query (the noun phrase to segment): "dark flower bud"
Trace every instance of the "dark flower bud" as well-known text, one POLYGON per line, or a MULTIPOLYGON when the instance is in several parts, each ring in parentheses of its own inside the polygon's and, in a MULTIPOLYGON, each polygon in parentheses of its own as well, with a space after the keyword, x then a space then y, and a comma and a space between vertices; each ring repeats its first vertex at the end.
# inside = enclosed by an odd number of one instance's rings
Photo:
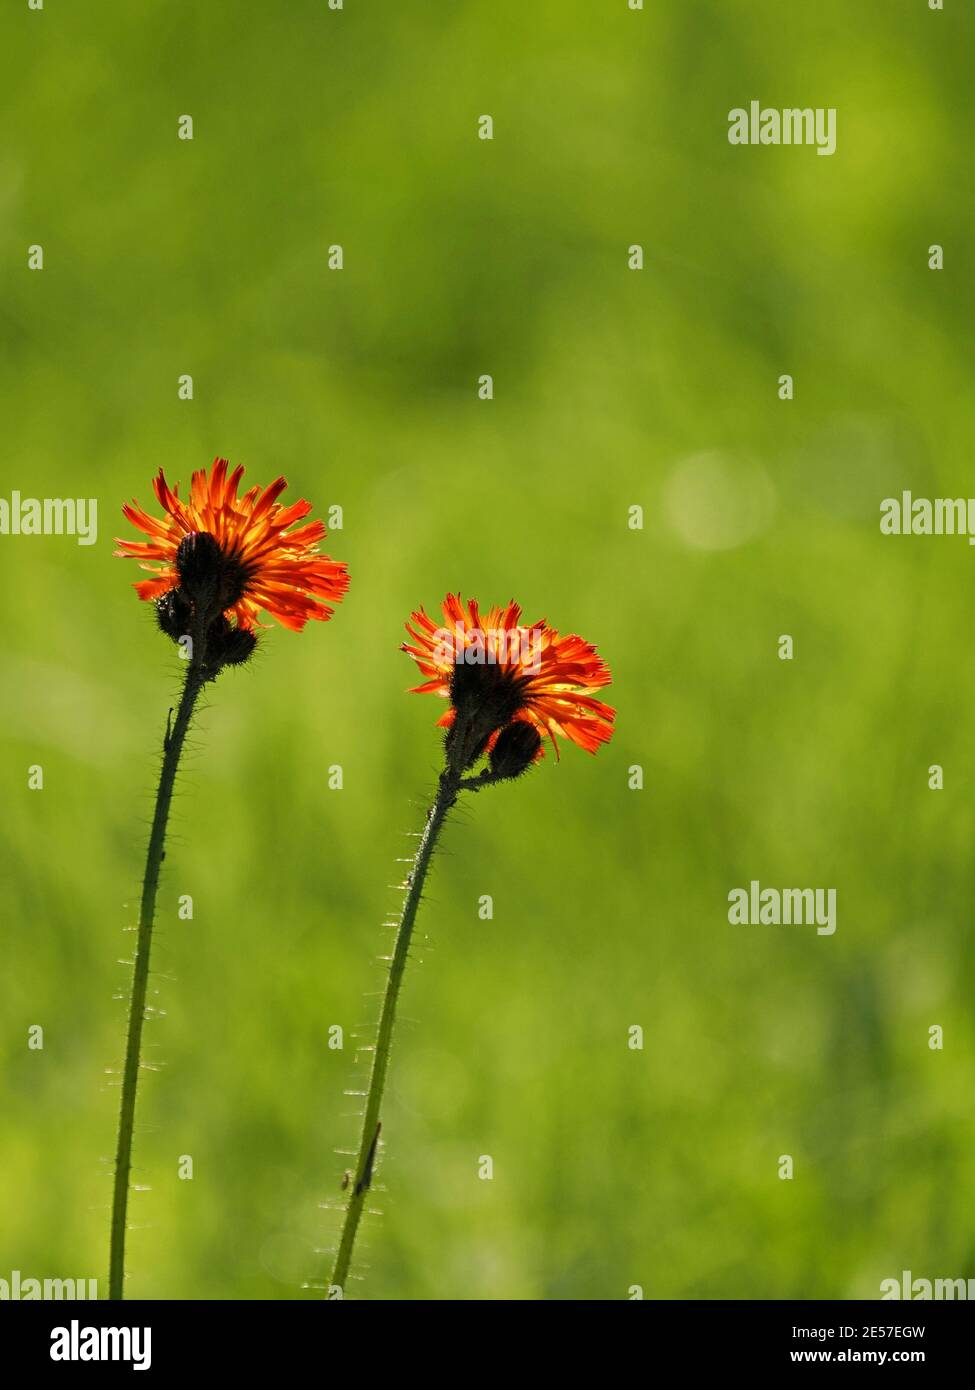
POLYGON ((192 619, 192 604, 180 589, 176 588, 161 596, 156 602, 156 614, 158 625, 162 632, 177 642, 190 631, 192 619))
POLYGON ((535 726, 526 720, 515 720, 501 731, 489 755, 491 774, 500 779, 513 779, 523 774, 533 764, 541 748, 541 738, 535 726))
POLYGON ((244 664, 254 652, 257 642, 257 638, 252 630, 231 624, 222 614, 219 619, 212 624, 207 633, 206 661, 208 666, 215 671, 225 666, 236 666, 244 664))
POLYGON ((246 578, 244 568, 235 558, 227 555, 213 536, 207 532, 193 532, 183 538, 176 552, 176 564, 182 590, 204 614, 221 614, 238 601, 244 590, 246 578))

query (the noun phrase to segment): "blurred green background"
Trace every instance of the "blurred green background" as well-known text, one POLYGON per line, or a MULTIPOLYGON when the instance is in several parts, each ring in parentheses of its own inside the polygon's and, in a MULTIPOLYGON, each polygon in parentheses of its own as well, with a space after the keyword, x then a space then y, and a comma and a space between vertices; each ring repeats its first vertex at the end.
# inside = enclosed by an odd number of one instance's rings
POLYGON ((619 732, 594 759, 571 747, 520 784, 486 793, 456 815, 435 865, 394 1045, 381 1166, 350 1295, 378 1299, 621 1299, 638 1283, 647 1298, 877 1297, 886 1276, 975 1276, 972 973, 975 751, 972 552, 962 538, 881 538, 878 505, 886 495, 967 496, 971 487, 970 6, 930 12, 923 0, 656 0, 634 13, 623 0, 363 0, 224 3, 6 5, 0 28, 3 495, 98 497, 99 542, 2 536, 0 1275, 105 1277, 112 1155, 132 934, 162 729, 180 665, 133 592, 135 565, 111 558, 123 500, 149 502, 155 469, 182 483, 219 453, 345 517, 326 547, 350 565, 353 587, 330 625, 266 633, 258 660, 212 687, 178 791, 154 947, 156 1002, 139 1102, 128 1290, 133 1298, 313 1298, 337 1234, 341 1150, 358 1139, 355 1051, 376 1019, 396 883, 439 767, 438 701, 404 694, 416 672, 398 648, 408 610, 457 588, 485 603, 508 600, 596 643, 613 669, 619 732), (750 882, 838 889, 838 932, 728 926, 727 892, 750 882), (838 152, 728 145, 727 111, 750 102, 838 108, 838 152), (27 271, 28 245, 44 245, 44 271, 27 271), (945 246, 945 270, 927 269, 929 244, 945 246), (777 398, 780 374, 795 375, 795 400, 777 398), (480 374, 494 375, 495 400, 477 399, 480 374), (479 115, 493 115, 494 141, 476 138, 479 115), (343 1052, 326 1046, 331 1024, 347 1030, 343 1052), (176 139, 180 115, 193 115, 194 141, 176 139), (644 246, 645 269, 627 269, 629 245, 644 246))

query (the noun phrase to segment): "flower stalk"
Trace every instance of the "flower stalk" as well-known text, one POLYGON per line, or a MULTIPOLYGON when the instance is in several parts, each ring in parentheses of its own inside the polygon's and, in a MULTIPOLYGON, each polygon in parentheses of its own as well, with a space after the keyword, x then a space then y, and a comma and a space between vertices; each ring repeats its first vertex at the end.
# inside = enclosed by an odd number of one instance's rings
POLYGON ((111 1219, 109 1299, 123 1300, 127 1211, 133 1135, 157 891, 175 779, 187 733, 199 695, 208 677, 206 662, 206 634, 201 629, 193 640, 192 655, 188 663, 175 720, 168 723, 163 742, 163 758, 147 853, 140 907, 122 1082, 111 1219))
POLYGON ((366 1098, 360 1142, 355 1167, 350 1180, 350 1191, 329 1291, 344 1290, 361 1217, 373 1175, 381 1126, 380 1116, 396 1012, 418 908, 431 859, 446 817, 456 802, 461 781, 461 769, 455 766, 456 760, 448 757, 447 764, 440 776, 436 795, 429 810, 418 848, 406 880, 406 894, 398 926, 384 995, 366 1098))

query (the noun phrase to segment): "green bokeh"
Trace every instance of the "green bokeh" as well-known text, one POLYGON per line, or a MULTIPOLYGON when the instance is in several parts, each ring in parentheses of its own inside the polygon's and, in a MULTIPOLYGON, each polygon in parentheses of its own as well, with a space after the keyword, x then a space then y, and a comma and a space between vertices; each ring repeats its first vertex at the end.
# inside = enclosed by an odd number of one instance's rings
POLYGON ((359 1295, 375 1299, 619 1299, 638 1283, 649 1297, 876 1297, 887 1275, 973 1276, 975 752, 972 552, 963 539, 881 537, 878 502, 906 487, 925 497, 971 494, 971 207, 970 6, 930 12, 923 0, 649 0, 641 13, 619 0, 370 0, 210 3, 25 0, 0 18, 1 494, 98 497, 100 541, 0 536, 2 612, 0 1273, 105 1278, 110 1180, 128 957, 162 727, 180 665, 131 591, 135 568, 110 556, 122 500, 147 501, 158 466, 180 481, 219 452, 345 518, 328 542, 354 580, 331 624, 266 634, 258 661, 213 687, 181 776, 154 946, 156 1001, 138 1113, 128 1291, 149 1298, 298 1298, 326 1274, 345 1159, 366 1064, 325 1045, 332 1023, 369 1040, 403 865, 438 769, 437 702, 403 693, 414 673, 398 647, 408 610, 459 589, 486 604, 507 599, 595 642, 613 669, 618 735, 595 759, 571 748, 519 785, 486 793, 456 815, 434 867, 394 1047, 376 1208, 362 1228, 359 1295), (838 932, 729 926, 727 891, 750 880, 837 888, 838 932), (836 106, 838 150, 730 147, 726 112, 755 98, 770 106, 836 106), (26 270, 26 247, 44 245, 44 272, 26 270), (795 374, 795 401, 777 399, 780 374, 795 374), (631 243, 645 246, 645 270, 626 268, 631 243), (795 661, 777 659, 781 633, 794 635, 795 661), (182 372, 194 375, 194 401, 176 399, 182 372), (945 245, 945 271, 926 266, 933 242, 945 245), (27 766, 40 763, 45 789, 27 791, 27 766), (928 790, 930 764, 945 766, 945 790, 928 790), (483 372, 494 374, 495 400, 476 398, 483 372), (496 122, 492 143, 475 138, 482 113, 496 122), (46 1028, 44 1051, 25 1048, 34 1023, 46 1028), (645 1028, 644 1051, 627 1049, 629 1025, 645 1028), (176 139, 182 113, 195 120, 193 143, 176 139), (344 246, 344 270, 326 268, 331 243, 344 246))

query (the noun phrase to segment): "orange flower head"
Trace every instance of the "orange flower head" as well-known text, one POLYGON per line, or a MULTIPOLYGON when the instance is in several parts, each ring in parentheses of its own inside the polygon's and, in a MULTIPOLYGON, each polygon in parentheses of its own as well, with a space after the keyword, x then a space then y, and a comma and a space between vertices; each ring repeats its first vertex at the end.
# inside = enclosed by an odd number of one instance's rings
MULTIPOLYGON (((288 484, 281 476, 262 491, 257 485, 238 498, 243 468, 239 466, 228 474, 228 461, 217 457, 208 475, 203 469, 193 472, 188 500, 179 499, 177 487, 170 488, 161 469, 152 483, 164 517, 151 517, 135 502, 122 508, 126 518, 149 538, 144 542, 117 540, 116 556, 139 559, 153 577, 135 584, 140 599, 184 606, 183 590, 192 596, 206 574, 213 589, 210 599, 217 618, 233 619, 237 631, 251 633, 263 611, 291 630, 300 631, 309 619, 327 621, 349 586, 349 577, 345 565, 320 552, 319 545, 327 533, 324 523, 317 520, 298 525, 309 513, 312 505, 303 499, 283 507, 276 500, 288 484)), ((160 624, 168 631, 167 620, 160 616, 160 624)))
MULTIPOLYGON (((543 620, 524 627, 520 622, 521 607, 512 600, 506 607, 495 607, 482 617, 475 599, 464 603, 459 595, 448 594, 442 605, 444 622, 439 626, 420 608, 405 626, 412 641, 401 648, 413 658, 426 680, 412 689, 415 693, 433 693, 451 700, 451 707, 437 722, 450 730, 460 716, 474 728, 472 761, 484 751, 494 751, 501 731, 505 729, 504 748, 515 744, 526 750, 535 746, 510 726, 524 721, 550 740, 557 758, 559 735, 591 753, 612 737, 615 710, 595 697, 595 692, 611 682, 611 673, 592 645, 576 635, 561 636, 543 620)), ((539 739, 536 756, 543 752, 539 739)))

